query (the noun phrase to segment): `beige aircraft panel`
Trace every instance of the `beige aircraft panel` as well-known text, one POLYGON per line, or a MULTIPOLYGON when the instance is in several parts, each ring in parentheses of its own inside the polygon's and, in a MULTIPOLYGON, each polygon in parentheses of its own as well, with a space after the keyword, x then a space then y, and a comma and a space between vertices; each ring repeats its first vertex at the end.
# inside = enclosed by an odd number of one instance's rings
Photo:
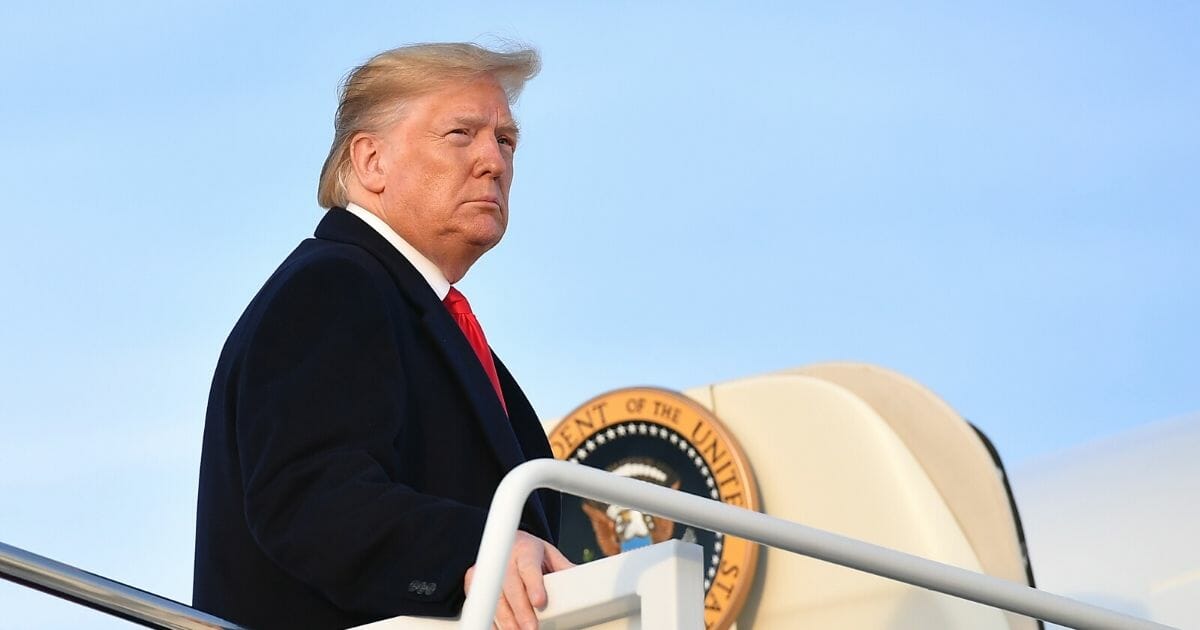
MULTIPOLYGON (((764 511, 770 514, 980 572, 980 561, 939 491, 903 441, 871 406, 844 387, 810 376, 780 374, 729 382, 685 392, 711 409, 735 435, 755 468, 764 511)), ((740 628, 949 628, 1008 629, 1004 613, 976 604, 778 550, 766 549, 760 560, 759 583, 737 622, 740 628)))
POLYGON ((1021 583, 1027 583, 1025 567, 1008 496, 989 453, 973 429, 940 398, 918 383, 900 374, 877 366, 854 363, 826 363, 803 367, 784 372, 813 376, 835 383, 851 391, 874 409, 889 425, 914 455, 944 498, 981 561, 986 573, 1021 583))
MULTIPOLYGON (((894 372, 863 364, 829 363, 701 387, 683 392, 714 412, 741 445, 753 467, 765 513, 962 567, 1024 582, 1025 574, 1007 497, 990 455, 967 423, 928 389, 894 372)), ((763 549, 754 589, 737 622, 739 628, 865 628, 885 630, 912 628, 1032 629, 1033 620, 775 549, 763 549)), ((543 422, 548 431, 558 422, 557 418, 543 422)))

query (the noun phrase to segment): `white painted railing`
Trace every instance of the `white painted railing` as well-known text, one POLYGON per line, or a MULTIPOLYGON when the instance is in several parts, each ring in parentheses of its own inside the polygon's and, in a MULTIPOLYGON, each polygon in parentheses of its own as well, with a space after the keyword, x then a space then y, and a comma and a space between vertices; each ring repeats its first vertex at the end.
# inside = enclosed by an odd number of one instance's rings
MULTIPOLYGON (((1161 625, 1021 585, 703 498, 579 465, 551 460, 534 460, 517 467, 504 478, 494 497, 477 560, 477 574, 459 625, 468 630, 490 629, 509 554, 524 504, 534 490, 543 487, 645 511, 689 525, 716 531, 1070 627, 1103 630, 1170 629, 1161 625)), ((186 606, 43 557, 0 543, 0 577, 151 627, 179 630, 239 629, 237 625, 186 606)), ((563 589, 563 593, 581 592, 571 601, 561 601, 548 613, 557 628, 594 620, 604 604, 595 600, 599 596, 620 602, 606 610, 645 614, 665 618, 668 613, 687 626, 688 612, 702 614, 699 598, 700 562, 693 557, 690 564, 664 565, 654 571, 668 571, 676 585, 686 584, 685 572, 695 579, 689 594, 674 594, 631 579, 613 591, 584 592, 576 588, 563 589), (634 595, 647 601, 630 602, 634 595)), ((620 574, 629 579, 639 558, 659 562, 649 549, 609 559, 611 565, 632 569, 620 574)), ((606 569, 603 560, 568 571, 583 580, 606 569)), ((409 627, 420 620, 396 618, 392 627, 409 627)), ((683 553, 660 544, 664 551, 683 553)))
POLYGON ((997 578, 955 567, 766 515, 581 465, 544 459, 521 464, 506 476, 495 493, 476 562, 476 576, 461 617, 461 627, 467 630, 486 630, 490 629, 522 509, 529 495, 540 487, 637 509, 690 525, 720 532, 1051 622, 1073 628, 1105 630, 1169 629, 1165 626, 997 578))

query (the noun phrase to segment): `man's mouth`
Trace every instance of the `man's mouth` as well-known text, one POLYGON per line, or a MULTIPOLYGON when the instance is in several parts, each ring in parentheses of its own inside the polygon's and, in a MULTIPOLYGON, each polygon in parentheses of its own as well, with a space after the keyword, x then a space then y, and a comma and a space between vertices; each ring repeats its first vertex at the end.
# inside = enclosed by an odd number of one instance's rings
POLYGON ((501 210, 501 205, 497 197, 490 196, 486 196, 470 200, 468 203, 485 204, 491 206, 496 210, 501 210))

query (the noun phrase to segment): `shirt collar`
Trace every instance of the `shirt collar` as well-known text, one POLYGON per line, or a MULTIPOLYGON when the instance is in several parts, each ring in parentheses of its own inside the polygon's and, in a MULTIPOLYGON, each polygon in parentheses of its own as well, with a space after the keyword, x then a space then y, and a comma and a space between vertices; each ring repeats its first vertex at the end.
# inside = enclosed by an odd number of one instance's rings
POLYGON ((386 239, 423 277, 440 300, 444 300, 449 292, 451 285, 437 266, 398 234, 381 218, 358 205, 353 203, 348 203, 346 209, 360 219, 386 239))

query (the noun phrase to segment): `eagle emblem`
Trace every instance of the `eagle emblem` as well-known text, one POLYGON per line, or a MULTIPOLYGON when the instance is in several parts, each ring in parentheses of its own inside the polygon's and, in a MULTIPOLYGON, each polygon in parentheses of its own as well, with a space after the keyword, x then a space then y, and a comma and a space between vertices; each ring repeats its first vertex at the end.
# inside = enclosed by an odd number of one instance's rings
MULTIPOLYGON (((639 510, 611 504, 605 504, 591 499, 582 501, 582 509, 591 522, 598 546, 605 556, 611 556, 626 551, 670 540, 674 532, 674 522, 668 519, 643 512, 639 510)), ((680 488, 681 482, 678 476, 665 465, 647 458, 629 457, 607 467, 608 471, 621 476, 645 481, 676 490, 680 488)))

